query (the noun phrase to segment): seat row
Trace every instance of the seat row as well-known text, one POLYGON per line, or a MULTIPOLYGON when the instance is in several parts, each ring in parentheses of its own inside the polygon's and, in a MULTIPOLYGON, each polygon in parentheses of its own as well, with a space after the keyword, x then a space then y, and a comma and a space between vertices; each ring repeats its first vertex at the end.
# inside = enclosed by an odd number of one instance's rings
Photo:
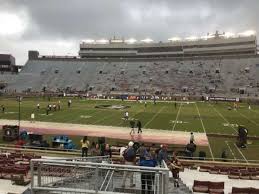
POLYGON ((224 194, 224 182, 216 182, 206 181, 202 181, 194 180, 193 188, 193 192, 207 193, 224 194))
POLYGON ((217 174, 228 175, 228 178, 233 179, 244 179, 255 180, 259 180, 259 168, 249 167, 231 167, 213 166, 200 166, 199 172, 208 172, 211 174, 217 174))

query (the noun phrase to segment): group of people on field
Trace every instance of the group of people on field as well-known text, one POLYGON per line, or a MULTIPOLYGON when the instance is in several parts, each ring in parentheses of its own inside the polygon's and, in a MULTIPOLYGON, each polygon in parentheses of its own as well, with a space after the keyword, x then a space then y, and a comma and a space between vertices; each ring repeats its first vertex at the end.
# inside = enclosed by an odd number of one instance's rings
POLYGON ((133 118, 129 119, 129 113, 127 110, 124 114, 124 121, 129 121, 130 126, 131 128, 130 135, 132 135, 132 133, 135 134, 135 128, 139 129, 138 130, 137 133, 140 134, 138 133, 142 133, 142 124, 140 120, 136 119, 133 118))

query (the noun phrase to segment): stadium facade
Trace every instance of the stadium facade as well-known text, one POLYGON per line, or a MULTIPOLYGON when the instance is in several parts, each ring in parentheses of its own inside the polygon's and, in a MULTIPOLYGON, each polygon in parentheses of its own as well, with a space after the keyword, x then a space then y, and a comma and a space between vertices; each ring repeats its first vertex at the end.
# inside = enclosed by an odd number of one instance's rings
POLYGON ((120 57, 133 58, 150 58, 173 57, 178 58, 187 57, 207 57, 211 56, 218 57, 216 56, 243 55, 255 55, 257 51, 256 36, 242 37, 242 36, 230 38, 225 38, 225 36, 221 36, 218 32, 212 37, 207 36, 202 39, 197 39, 191 36, 189 40, 182 41, 175 39, 171 39, 170 42, 166 42, 152 43, 152 39, 146 39, 136 44, 134 39, 125 40, 123 39, 115 39, 95 41, 91 41, 89 40, 80 44, 80 48, 79 55, 82 58, 93 58, 98 57, 103 58, 107 57, 112 58, 120 57))
POLYGON ((246 97, 257 97, 259 90, 259 58, 257 52, 257 40, 255 35, 232 37, 227 37, 223 34, 217 33, 213 35, 208 35, 202 39, 197 39, 193 37, 183 41, 174 39, 168 42, 162 42, 154 43, 149 39, 138 42, 132 39, 128 40, 118 39, 103 40, 97 41, 90 40, 80 43, 79 56, 42 56, 36 51, 29 51, 28 60, 20 73, 14 78, 10 78, 6 75, 1 75, 0 80, 7 82, 7 86, 1 91, 12 92, 47 92, 86 93, 96 95, 119 95, 123 94, 144 95, 155 95, 172 96, 176 95, 195 96, 206 95, 246 97))

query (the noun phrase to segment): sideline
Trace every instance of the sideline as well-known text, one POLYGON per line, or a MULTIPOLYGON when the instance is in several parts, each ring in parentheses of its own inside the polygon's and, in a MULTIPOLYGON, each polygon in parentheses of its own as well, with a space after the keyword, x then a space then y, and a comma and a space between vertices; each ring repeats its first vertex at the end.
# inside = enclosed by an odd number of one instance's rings
MULTIPOLYGON (((203 129, 205 134, 207 134, 206 131, 203 121, 201 117, 201 115, 199 109, 197 105, 197 103, 195 103, 196 109, 198 113, 202 126, 203 129)), ((211 143, 208 144, 211 156, 214 162, 214 156, 212 152, 212 150, 210 144, 211 143)))

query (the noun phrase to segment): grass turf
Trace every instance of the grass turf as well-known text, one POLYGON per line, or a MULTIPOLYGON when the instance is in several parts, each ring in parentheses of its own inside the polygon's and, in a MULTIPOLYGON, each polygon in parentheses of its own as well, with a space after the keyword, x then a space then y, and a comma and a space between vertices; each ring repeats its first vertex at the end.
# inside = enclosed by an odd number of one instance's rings
MULTIPOLYGON (((254 135, 259 136, 259 106, 253 105, 251 110, 248 109, 248 105, 240 102, 238 110, 228 110, 229 106, 233 107, 233 103, 219 103, 195 102, 196 103, 177 102, 176 108, 174 102, 159 102, 155 105, 151 102, 147 102, 147 108, 143 103, 115 100, 88 100, 76 98, 72 98, 72 106, 68 109, 67 104, 68 98, 51 98, 50 101, 46 98, 23 98, 21 105, 21 120, 30 120, 31 113, 35 112, 35 120, 39 121, 86 124, 116 126, 129 126, 127 122, 123 122, 122 118, 125 111, 129 111, 129 117, 141 120, 143 127, 157 129, 201 132, 227 134, 237 134, 237 129, 236 125, 245 125, 249 131, 249 135, 254 135), (118 110, 110 109, 98 109, 94 107, 97 105, 124 105, 131 106, 127 109, 118 110), (61 111, 51 111, 49 116, 46 115, 46 105, 56 103, 61 100, 61 111), (37 103, 40 103, 40 109, 38 112, 36 108, 37 103)), ((226 148, 229 158, 238 159, 259 159, 257 154, 259 150, 259 144, 255 141, 245 149, 239 150, 234 146, 235 139, 229 138, 210 137, 209 140, 214 157, 220 157, 222 150, 226 148)), ((18 119, 18 103, 15 98, 2 98, 0 100, 0 105, 6 106, 5 114, 0 113, 0 119, 18 119)), ((207 152, 207 156, 211 156, 208 148, 199 148, 207 152)), ((79 139, 75 137, 75 140, 79 139)))

